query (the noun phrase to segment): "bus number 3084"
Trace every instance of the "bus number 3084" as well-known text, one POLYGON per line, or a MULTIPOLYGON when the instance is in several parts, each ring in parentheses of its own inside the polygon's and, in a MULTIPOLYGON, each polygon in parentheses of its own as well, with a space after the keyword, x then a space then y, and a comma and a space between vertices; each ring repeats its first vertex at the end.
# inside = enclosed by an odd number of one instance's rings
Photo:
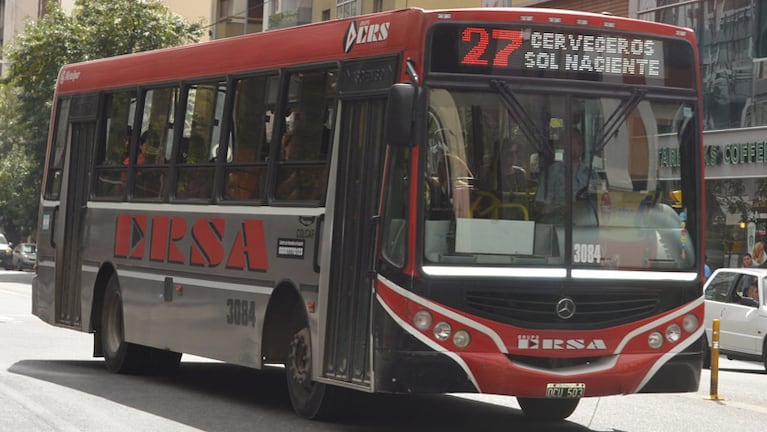
POLYGON ((255 303, 256 302, 252 301, 228 298, 226 302, 228 309, 228 313, 226 319, 228 324, 233 325, 248 326, 255 327, 256 318, 255 303))

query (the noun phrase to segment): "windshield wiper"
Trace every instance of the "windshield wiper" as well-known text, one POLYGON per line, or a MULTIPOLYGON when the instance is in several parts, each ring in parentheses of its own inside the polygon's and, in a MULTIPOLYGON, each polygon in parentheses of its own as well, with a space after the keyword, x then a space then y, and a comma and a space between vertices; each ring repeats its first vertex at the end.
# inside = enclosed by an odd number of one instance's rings
POLYGON ((633 90, 631 97, 622 101, 621 103, 605 122, 597 133, 594 148, 594 153, 598 153, 602 151, 611 137, 616 134, 630 112, 639 104, 648 90, 637 88, 633 90))
POLYGON ((553 151, 543 144, 547 142, 546 137, 535 124, 532 119, 516 97, 507 83, 500 80, 490 80, 491 87, 497 91, 501 97, 504 106, 511 116, 519 123, 520 129, 525 136, 532 142, 539 153, 549 156, 553 156, 553 151))

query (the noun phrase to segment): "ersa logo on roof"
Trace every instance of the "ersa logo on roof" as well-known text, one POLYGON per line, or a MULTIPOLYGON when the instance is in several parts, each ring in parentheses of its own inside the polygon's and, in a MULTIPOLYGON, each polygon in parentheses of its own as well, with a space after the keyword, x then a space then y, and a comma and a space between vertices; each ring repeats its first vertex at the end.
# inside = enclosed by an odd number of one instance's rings
POLYGON ((356 21, 352 21, 349 26, 346 33, 344 43, 344 52, 348 54, 355 45, 384 41, 388 39, 389 33, 390 22, 378 23, 371 23, 368 21, 363 21, 358 24, 356 21))
POLYGON ((80 72, 75 70, 76 71, 65 71, 60 75, 59 80, 59 84, 63 84, 68 81, 74 81, 78 80, 80 76, 80 72))

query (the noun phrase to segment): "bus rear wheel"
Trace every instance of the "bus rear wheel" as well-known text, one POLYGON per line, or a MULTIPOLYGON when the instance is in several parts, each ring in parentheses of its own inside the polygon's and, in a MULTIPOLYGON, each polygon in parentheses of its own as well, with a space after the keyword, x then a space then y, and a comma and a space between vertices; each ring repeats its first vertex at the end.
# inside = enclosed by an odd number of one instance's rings
POLYGON ((124 337, 123 305, 121 292, 117 276, 113 274, 109 280, 105 292, 102 306, 101 323, 99 331, 101 344, 106 366, 109 371, 115 373, 133 373, 169 375, 177 371, 180 364, 181 353, 126 342, 124 337))
POLYGON ((308 327, 304 324, 292 334, 289 344, 285 367, 287 378, 288 391, 292 406, 298 415, 305 418, 318 420, 330 418, 337 413, 337 388, 312 380, 312 356, 311 335, 308 327))
POLYGON ((521 408, 525 415, 536 420, 553 421, 561 421, 568 417, 574 412, 578 405, 580 399, 554 399, 532 398, 526 398, 518 397, 517 400, 521 408))
POLYGON ((112 373, 134 373, 141 371, 143 361, 147 354, 143 346, 127 343, 124 339, 123 308, 122 296, 117 277, 114 273, 108 281, 103 300, 99 333, 106 367, 112 373))

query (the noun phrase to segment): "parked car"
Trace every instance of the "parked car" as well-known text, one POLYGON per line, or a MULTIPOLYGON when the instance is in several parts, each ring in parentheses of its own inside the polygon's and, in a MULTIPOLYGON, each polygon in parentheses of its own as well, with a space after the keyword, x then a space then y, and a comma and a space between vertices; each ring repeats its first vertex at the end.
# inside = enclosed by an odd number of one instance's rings
MULTIPOLYGON (((721 268, 715 270, 704 286, 705 308, 705 327, 709 350, 711 346, 713 319, 720 319, 720 353, 731 359, 745 360, 762 362, 767 370, 767 306, 765 302, 765 291, 767 287, 767 269, 755 268, 721 268)), ((708 355, 707 364, 711 360, 708 355)))
POLYGON ((20 243, 13 249, 12 262, 12 266, 18 270, 31 269, 34 267, 36 259, 36 244, 32 243, 20 243))
POLYGON ((0 265, 8 270, 12 269, 12 245, 7 239, 4 234, 0 233, 0 265))

